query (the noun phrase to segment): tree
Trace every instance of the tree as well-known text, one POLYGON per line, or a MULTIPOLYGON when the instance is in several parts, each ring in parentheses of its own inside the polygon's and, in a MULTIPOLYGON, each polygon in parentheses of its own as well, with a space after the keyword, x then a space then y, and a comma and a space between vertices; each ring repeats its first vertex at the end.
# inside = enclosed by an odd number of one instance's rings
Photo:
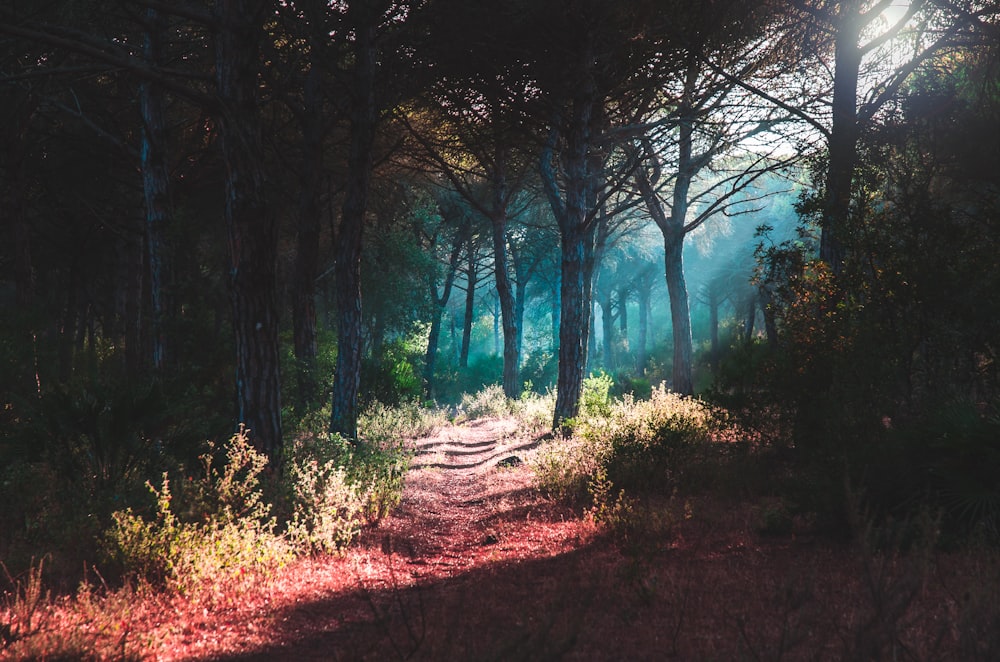
POLYGON ((282 445, 278 332, 278 314, 276 301, 277 219, 266 198, 266 182, 259 110, 259 47, 263 37, 262 24, 271 7, 266 0, 217 0, 215 9, 220 24, 216 40, 216 83, 220 107, 219 118, 221 145, 227 173, 225 185, 225 223, 231 254, 230 282, 236 357, 237 420, 247 426, 256 445, 273 459, 278 458, 282 445))
POLYGON ((587 356, 591 318, 591 290, 598 226, 609 212, 605 203, 619 190, 633 163, 616 150, 627 135, 617 123, 627 124, 637 106, 641 106, 655 85, 649 73, 649 52, 654 49, 663 17, 646 11, 652 9, 643 3, 612 5, 583 0, 570 6, 543 4, 534 18, 538 25, 557 26, 555 32, 537 38, 545 47, 532 64, 538 68, 537 79, 540 90, 539 108, 546 131, 540 161, 541 183, 559 227, 561 254, 559 342, 559 371, 553 426, 558 428, 577 414, 587 356))

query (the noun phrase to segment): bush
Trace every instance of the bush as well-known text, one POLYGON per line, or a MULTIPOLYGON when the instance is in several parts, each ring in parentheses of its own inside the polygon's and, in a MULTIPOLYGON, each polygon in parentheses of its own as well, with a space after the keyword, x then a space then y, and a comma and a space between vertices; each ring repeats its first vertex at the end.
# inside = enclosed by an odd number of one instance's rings
POLYGON ((696 399, 680 396, 669 391, 661 384, 646 401, 636 401, 630 396, 611 406, 608 416, 602 419, 584 418, 578 433, 591 440, 598 458, 607 471, 607 476, 615 485, 633 490, 669 493, 676 487, 698 455, 698 451, 707 443, 718 428, 718 416, 708 405, 696 399))
POLYGON ((276 521, 270 514, 271 506, 262 500, 260 477, 267 463, 266 457, 254 450, 242 429, 225 445, 225 463, 221 470, 214 467, 214 446, 203 456, 204 476, 192 486, 185 519, 181 519, 175 510, 168 475, 164 473, 159 489, 146 483, 156 501, 153 520, 148 520, 129 508, 112 514, 112 525, 105 537, 105 547, 110 557, 121 564, 127 573, 141 580, 168 587, 183 593, 189 593, 205 586, 218 586, 242 580, 247 574, 266 573, 288 561, 292 552, 283 537, 275 533, 276 521))
POLYGON ((583 380, 580 404, 580 411, 583 416, 598 417, 605 417, 611 414, 612 403, 611 392, 615 382, 612 377, 603 371, 598 372, 583 380))
POLYGON ((316 552, 332 553, 346 547, 360 531, 365 494, 350 482, 342 460, 350 456, 349 445, 337 435, 329 439, 305 441, 301 438, 292 441, 285 449, 285 478, 292 511, 287 527, 287 534, 292 544, 299 550, 307 553, 316 552))
POLYGON ((459 407, 460 413, 470 420, 482 418, 500 418, 511 415, 515 408, 514 402, 507 398, 501 386, 496 383, 483 388, 475 394, 463 393, 459 407))
MULTIPOLYGON (((358 421, 359 435, 365 442, 383 444, 406 438, 415 438, 428 436, 447 422, 447 415, 442 409, 423 407, 415 400, 401 403, 391 407, 377 401, 371 403, 361 414, 358 421)), ((325 425, 329 420, 329 410, 327 410, 325 425)))

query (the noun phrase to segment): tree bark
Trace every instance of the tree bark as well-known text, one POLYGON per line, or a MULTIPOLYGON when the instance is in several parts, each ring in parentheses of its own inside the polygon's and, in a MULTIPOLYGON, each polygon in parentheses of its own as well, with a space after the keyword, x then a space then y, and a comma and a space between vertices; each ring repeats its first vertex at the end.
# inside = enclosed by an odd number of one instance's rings
POLYGON ((563 232, 562 248, 560 298, 559 351, 557 394, 554 414, 553 429, 562 428, 565 421, 575 417, 578 413, 587 356, 591 305, 585 296, 585 237, 582 232, 563 232))
MULTIPOLYGON (((166 152, 167 136, 164 92, 154 80, 143 79, 138 87, 142 125, 140 161, 146 210, 146 239, 150 300, 150 360, 155 371, 163 371, 167 358, 167 342, 165 337, 164 324, 169 315, 169 287, 170 262, 167 255, 166 238, 171 217, 170 180, 166 152)), ((161 49, 166 22, 158 10, 150 8, 146 10, 146 26, 143 49, 144 58, 149 66, 160 66, 162 58, 161 49)))
POLYGON ((354 99, 351 113, 347 187, 338 237, 335 268, 337 285, 338 323, 338 352, 334 377, 330 431, 352 440, 357 439, 358 397, 361 362, 362 301, 360 269, 363 227, 367 206, 373 164, 372 155, 377 119, 375 95, 376 48, 374 19, 365 18, 356 22, 354 99))
POLYGON ((842 234, 845 230, 849 215, 852 184, 857 148, 857 102, 858 80, 862 57, 862 52, 858 45, 862 23, 859 3, 853 0, 841 4, 840 21, 835 39, 835 61, 831 132, 829 142, 829 160, 826 183, 827 197, 821 227, 820 257, 831 269, 835 275, 839 275, 843 269, 844 254, 842 234))
POLYGON ((230 287, 236 354, 236 388, 237 420, 248 428, 253 444, 275 462, 279 457, 282 446, 278 330, 276 299, 277 220, 266 202, 266 183, 262 168, 263 154, 258 103, 258 47, 263 36, 261 25, 268 3, 257 0, 217 0, 216 9, 221 25, 216 37, 216 83, 221 109, 219 120, 223 156, 226 167, 225 192, 225 219, 231 260, 230 287))
POLYGON ((670 302, 673 342, 672 391, 682 395, 691 395, 693 391, 692 366, 693 344, 691 330, 688 293, 683 268, 683 234, 668 232, 664 237, 666 283, 670 302))

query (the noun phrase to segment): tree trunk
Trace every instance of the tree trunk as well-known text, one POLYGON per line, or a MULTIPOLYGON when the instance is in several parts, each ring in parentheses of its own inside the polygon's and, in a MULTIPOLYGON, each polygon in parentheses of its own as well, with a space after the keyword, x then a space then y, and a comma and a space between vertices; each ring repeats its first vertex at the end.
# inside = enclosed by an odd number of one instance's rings
POLYGON ((862 52, 858 45, 861 29, 858 2, 843 2, 841 13, 843 17, 835 37, 835 61, 831 132, 829 140, 829 160, 826 184, 827 199, 821 226, 820 257, 831 269, 835 275, 839 275, 843 269, 844 252, 842 235, 845 231, 849 216, 854 165, 856 160, 857 138, 857 97, 859 73, 862 59, 862 52))
POLYGON ((223 157, 226 167, 225 194, 225 217, 231 260, 230 284, 236 354, 236 388, 237 420, 249 429, 253 443, 273 461, 278 459, 282 445, 278 331, 276 300, 277 222, 266 202, 266 183, 262 168, 263 156, 258 103, 258 47, 263 34, 260 26, 267 4, 258 0, 217 0, 216 9, 221 25, 216 37, 216 78, 221 111, 219 119, 223 157))
POLYGON ((619 331, 619 340, 623 355, 627 354, 629 350, 628 333, 629 333, 627 303, 629 295, 629 289, 625 287, 618 288, 618 309, 619 331))
MULTIPOLYGON (((170 269, 166 241, 171 214, 169 169, 166 156, 167 132, 165 120, 165 102, 162 90, 158 84, 150 80, 142 80, 139 86, 139 96, 142 125, 140 161, 146 210, 146 242, 149 282, 151 326, 150 331, 150 360, 155 371, 163 371, 167 357, 167 343, 164 328, 170 309, 168 288, 170 269)), ((156 67, 162 64, 161 48, 166 22, 158 10, 149 7, 146 12, 143 53, 148 65, 156 67)))
POLYGON ((710 343, 710 363, 713 376, 718 374, 720 352, 719 333, 719 308, 720 304, 718 294, 718 289, 714 284, 710 284, 708 292, 709 321, 710 343))
POLYGON ((604 354, 603 361, 603 365, 606 370, 610 372, 614 371, 615 367, 614 345, 615 339, 614 318, 612 312, 612 297, 610 289, 600 292, 600 302, 602 313, 602 330, 603 336, 602 349, 604 354))
POLYGON ((638 325, 636 370, 638 375, 645 375, 648 362, 647 348, 648 340, 648 325, 651 294, 651 287, 647 287, 644 283, 637 291, 638 301, 638 325))
POLYGON ((423 376, 423 385, 425 397, 433 400, 436 396, 435 374, 436 366, 436 359, 439 346, 444 307, 436 304, 432 313, 431 325, 429 331, 427 348, 425 354, 425 360, 423 376))
POLYGON ((563 236, 560 297, 559 354, 557 392, 553 425, 554 429, 562 428, 565 420, 575 418, 578 412, 586 362, 590 320, 590 303, 585 296, 585 238, 582 233, 565 232, 563 236))
POLYGON ((664 238, 665 258, 665 273, 671 313, 673 344, 672 391, 682 395, 691 395, 693 391, 692 368, 693 344, 690 319, 688 294, 684 275, 682 254, 683 246, 683 234, 667 233, 664 238))
POLYGON ((492 313, 493 319, 493 354, 497 356, 501 355, 502 351, 501 325, 500 321, 501 315, 499 298, 493 299, 493 309, 492 313))
POLYGON ((756 318, 756 297, 751 293, 748 297, 747 304, 746 315, 744 326, 744 342, 749 343, 752 341, 756 318))
POLYGON ((355 96, 351 115, 350 144, 348 159, 348 179, 336 254, 337 301, 338 307, 338 352, 334 377, 330 431, 349 439, 357 439, 358 396, 361 362, 362 301, 360 268, 363 228, 373 164, 372 155, 376 125, 375 80, 376 59, 375 44, 375 27, 370 20, 360 20, 356 24, 355 57, 355 96))
POLYGON ((468 364, 471 340, 472 325, 474 316, 475 292, 478 282, 478 271, 476 262, 477 252, 474 239, 470 239, 468 244, 466 278, 467 283, 463 321, 463 330, 461 350, 459 358, 459 366, 463 369, 468 368, 468 364))
POLYGON ((515 315, 515 300, 508 268, 506 232, 507 219, 506 208, 501 211, 497 211, 491 219, 492 225, 492 240, 494 256, 494 271, 497 295, 499 300, 500 314, 503 331, 503 363, 502 384, 505 395, 509 398, 517 398, 520 393, 520 380, 519 371, 520 355, 519 338, 520 322, 515 315))

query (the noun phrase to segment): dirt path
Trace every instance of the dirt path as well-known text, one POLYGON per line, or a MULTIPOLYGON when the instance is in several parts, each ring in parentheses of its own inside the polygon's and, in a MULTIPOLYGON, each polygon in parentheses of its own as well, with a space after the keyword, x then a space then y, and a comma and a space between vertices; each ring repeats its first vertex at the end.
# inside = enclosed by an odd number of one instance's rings
POLYGON ((376 528, 364 531, 359 541, 342 557, 301 560, 281 572, 267 587, 233 605, 223 599, 202 608, 177 605, 191 621, 178 627, 178 614, 154 633, 156 659, 315 660, 472 659, 484 651, 527 644, 534 616, 511 611, 518 600, 507 592, 537 595, 552 589, 553 572, 534 570, 534 564, 569 554, 593 541, 596 531, 567 509, 543 497, 533 487, 533 474, 523 460, 538 444, 537 438, 518 430, 517 421, 485 419, 440 429, 434 436, 415 441, 415 453, 400 506, 376 528), (509 624, 493 632, 497 624, 509 620, 509 624))

